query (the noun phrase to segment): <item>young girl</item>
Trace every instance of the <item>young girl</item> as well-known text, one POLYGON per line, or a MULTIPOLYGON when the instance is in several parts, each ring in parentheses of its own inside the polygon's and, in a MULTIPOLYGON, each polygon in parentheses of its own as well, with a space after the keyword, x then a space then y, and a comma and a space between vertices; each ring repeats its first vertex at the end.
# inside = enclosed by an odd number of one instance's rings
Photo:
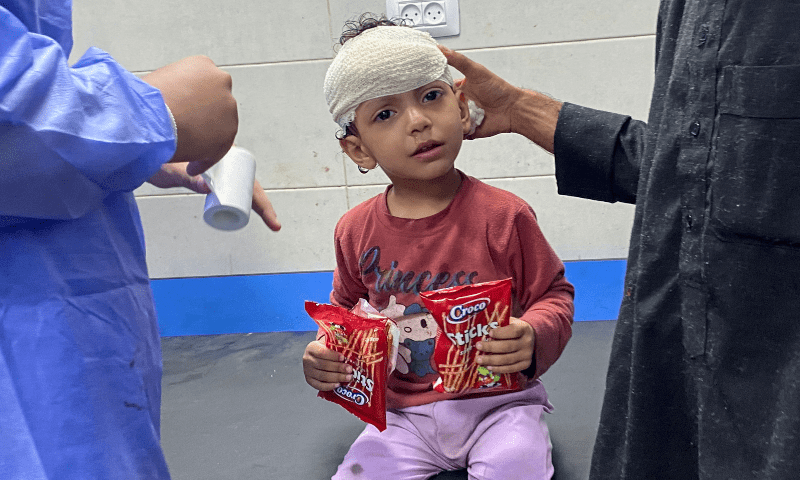
MULTIPOLYGON (((349 450, 333 479, 363 479, 424 480, 442 471, 467 468, 471 479, 546 479, 552 477, 551 446, 543 412, 552 410, 539 377, 557 360, 571 335, 574 287, 564 278, 564 267, 541 233, 532 208, 513 194, 487 185, 453 167, 464 137, 472 127, 469 108, 455 90, 445 58, 429 34, 380 19, 364 17, 342 36, 342 45, 325 78, 325 94, 334 120, 342 127, 341 147, 363 173, 380 166, 392 182, 384 193, 351 209, 340 219, 335 232, 336 264, 331 302, 350 309, 363 297, 384 314, 395 319, 401 331, 397 368, 390 379, 387 394, 387 430, 380 432, 369 424, 349 450), (453 286, 497 280, 511 277, 513 310, 510 325, 492 330, 491 341, 478 342, 478 363, 496 373, 524 373, 523 390, 491 396, 459 396, 434 391, 432 385, 438 376, 430 360, 438 326, 423 307, 418 293, 453 286)), ((303 359, 305 379, 313 387, 324 392, 350 380, 352 372, 340 356, 318 340, 308 344, 303 359)))

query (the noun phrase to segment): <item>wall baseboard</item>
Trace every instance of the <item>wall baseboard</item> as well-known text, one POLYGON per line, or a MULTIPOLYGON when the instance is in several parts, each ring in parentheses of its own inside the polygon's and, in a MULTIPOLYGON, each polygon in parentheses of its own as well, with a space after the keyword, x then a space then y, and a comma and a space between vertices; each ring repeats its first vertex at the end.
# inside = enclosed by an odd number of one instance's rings
MULTIPOLYGON (((303 305, 305 300, 328 304, 333 272, 314 272, 259 275, 193 278, 159 279, 151 281, 162 336, 205 335, 282 331, 316 331, 316 324, 306 315, 303 305)), ((622 296, 626 260, 598 260, 566 262, 566 276, 576 287, 575 321, 616 320, 622 296)))

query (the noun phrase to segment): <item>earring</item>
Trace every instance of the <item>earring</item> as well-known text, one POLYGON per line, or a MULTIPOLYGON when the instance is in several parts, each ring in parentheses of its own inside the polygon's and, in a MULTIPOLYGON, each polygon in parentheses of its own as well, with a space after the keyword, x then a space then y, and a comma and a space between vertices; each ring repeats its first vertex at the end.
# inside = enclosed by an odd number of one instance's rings
POLYGON ((362 174, 367 174, 370 170, 360 165, 358 167, 359 172, 362 174))

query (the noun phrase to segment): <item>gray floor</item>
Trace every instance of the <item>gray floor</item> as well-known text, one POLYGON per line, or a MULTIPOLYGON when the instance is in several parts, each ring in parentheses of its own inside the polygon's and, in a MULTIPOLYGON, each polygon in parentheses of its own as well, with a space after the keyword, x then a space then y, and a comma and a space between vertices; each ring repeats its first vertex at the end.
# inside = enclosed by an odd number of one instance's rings
MULTIPOLYGON (((363 423, 337 405, 317 398, 314 390, 305 383, 302 372, 301 357, 306 344, 314 338, 314 332, 281 332, 233 335, 163 338, 164 371, 162 409, 162 442, 174 480, 262 480, 281 479, 318 480, 330 478, 351 443, 363 428, 363 423)), ((614 322, 577 322, 573 328, 573 337, 560 360, 542 377, 556 411, 547 418, 554 446, 554 458, 558 480, 580 480, 588 477, 589 460, 597 426, 614 322)))

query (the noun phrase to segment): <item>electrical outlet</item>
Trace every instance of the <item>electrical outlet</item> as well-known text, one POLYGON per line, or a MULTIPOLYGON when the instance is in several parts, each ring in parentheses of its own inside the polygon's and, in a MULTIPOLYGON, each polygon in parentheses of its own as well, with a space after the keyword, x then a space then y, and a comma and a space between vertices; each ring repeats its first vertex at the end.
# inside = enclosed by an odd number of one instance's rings
POLYGON ((423 13, 424 25, 428 25, 432 26, 437 25, 446 24, 445 8, 438 2, 429 2, 424 5, 423 13))
POLYGON ((423 20, 423 14, 422 5, 419 3, 406 3, 401 6, 399 13, 399 17, 401 18, 411 25, 414 26, 421 24, 423 20))
POLYGON ((386 0, 386 16, 391 19, 402 19, 414 28, 428 32, 434 37, 454 36, 460 34, 459 9, 458 0, 417 1, 403 0, 386 0))

